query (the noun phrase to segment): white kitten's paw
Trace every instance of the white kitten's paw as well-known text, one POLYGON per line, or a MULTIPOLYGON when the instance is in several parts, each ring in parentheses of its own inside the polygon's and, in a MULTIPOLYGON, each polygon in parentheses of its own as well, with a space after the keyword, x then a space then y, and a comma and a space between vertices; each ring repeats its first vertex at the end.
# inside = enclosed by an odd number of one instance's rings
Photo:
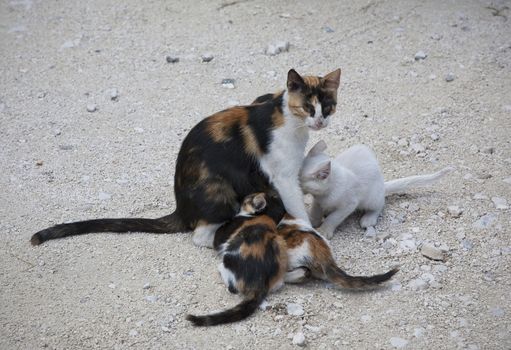
POLYGON ((328 227, 320 226, 318 229, 318 230, 325 238, 329 239, 329 240, 333 238, 334 232, 335 230, 328 227))

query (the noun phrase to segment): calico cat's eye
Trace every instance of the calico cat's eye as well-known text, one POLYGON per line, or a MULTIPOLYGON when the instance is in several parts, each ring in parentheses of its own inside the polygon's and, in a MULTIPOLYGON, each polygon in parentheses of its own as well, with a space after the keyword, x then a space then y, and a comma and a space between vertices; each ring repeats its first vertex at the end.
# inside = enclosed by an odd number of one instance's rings
POLYGON ((305 105, 304 109, 311 115, 314 115, 315 114, 315 110, 314 106, 310 103, 307 102, 305 105))

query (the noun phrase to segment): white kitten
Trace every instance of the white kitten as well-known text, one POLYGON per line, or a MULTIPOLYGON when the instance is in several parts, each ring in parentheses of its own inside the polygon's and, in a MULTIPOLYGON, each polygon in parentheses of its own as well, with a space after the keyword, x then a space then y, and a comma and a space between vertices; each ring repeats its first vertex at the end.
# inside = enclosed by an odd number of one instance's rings
POLYGON ((437 180, 453 169, 449 167, 432 174, 413 176, 385 182, 375 155, 371 149, 364 145, 356 145, 349 148, 333 159, 324 153, 327 146, 324 141, 319 141, 309 152, 303 163, 300 174, 301 185, 304 192, 313 195, 313 201, 310 216, 311 223, 328 238, 332 237, 335 230, 347 217, 357 209, 366 211, 359 222, 363 229, 375 225, 385 203, 385 195, 402 192, 411 187, 427 185, 437 180), (325 220, 321 223, 324 216, 326 216, 325 220))

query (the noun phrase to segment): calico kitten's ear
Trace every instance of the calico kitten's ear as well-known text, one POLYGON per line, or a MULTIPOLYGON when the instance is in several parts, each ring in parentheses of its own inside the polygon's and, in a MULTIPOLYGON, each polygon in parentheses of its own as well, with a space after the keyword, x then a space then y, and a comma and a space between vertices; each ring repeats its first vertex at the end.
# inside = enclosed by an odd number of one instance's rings
POLYGON ((288 73, 287 85, 288 91, 292 92, 299 91, 305 84, 305 83, 302 77, 293 69, 290 69, 288 73))
POLYGON ((258 212, 264 209, 265 208, 267 203, 265 198, 265 194, 263 193, 258 193, 253 199, 253 206, 255 211, 258 212))
POLYGON ((311 157, 321 153, 324 152, 327 148, 325 141, 321 140, 320 140, 310 149, 307 155, 307 157, 311 157))
POLYGON ((328 74, 323 78, 323 84, 326 89, 330 89, 334 90, 338 89, 338 88, 340 84, 341 70, 340 68, 328 74))
POLYGON ((317 170, 314 171, 312 175, 317 179, 320 180, 324 180, 328 178, 331 172, 331 162, 329 161, 322 163, 318 166, 317 170))

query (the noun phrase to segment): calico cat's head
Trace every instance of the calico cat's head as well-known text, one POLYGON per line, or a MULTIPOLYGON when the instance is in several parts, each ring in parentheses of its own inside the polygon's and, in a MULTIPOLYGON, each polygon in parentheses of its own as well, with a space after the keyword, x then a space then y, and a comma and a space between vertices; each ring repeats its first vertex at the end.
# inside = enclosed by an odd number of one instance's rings
POLYGON ((316 130, 322 129, 328 125, 330 116, 334 114, 336 110, 337 100, 337 93, 340 82, 341 70, 337 69, 323 77, 315 76, 301 76, 292 68, 288 73, 287 86, 289 111, 294 115, 304 120, 305 124, 311 129, 316 130))
POLYGON ((331 173, 331 161, 329 156, 324 153, 327 147, 325 142, 321 140, 313 146, 305 158, 300 171, 300 182, 303 192, 314 195, 323 195, 329 191, 329 184, 328 179, 331 173))

